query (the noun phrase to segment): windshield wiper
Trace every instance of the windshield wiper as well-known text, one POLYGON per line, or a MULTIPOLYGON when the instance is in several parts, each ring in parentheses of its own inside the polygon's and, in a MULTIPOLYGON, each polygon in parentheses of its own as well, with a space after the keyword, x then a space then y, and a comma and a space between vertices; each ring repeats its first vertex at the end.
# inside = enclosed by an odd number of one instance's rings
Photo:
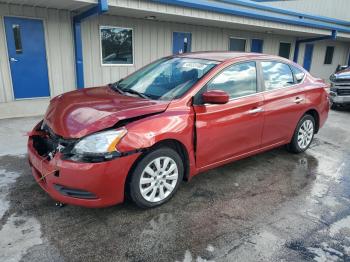
POLYGON ((120 93, 120 94, 124 94, 124 91, 119 87, 119 83, 120 81, 114 83, 110 83, 109 86, 114 90, 120 93))
POLYGON ((117 91, 118 92, 122 94, 128 93, 137 95, 142 98, 148 99, 150 98, 146 95, 135 90, 131 89, 127 89, 127 90, 120 87, 119 86, 120 81, 113 83, 109 84, 109 85, 112 89, 117 91))
POLYGON ((137 91, 132 89, 127 89, 129 90, 123 90, 124 92, 137 95, 142 98, 148 99, 150 98, 146 95, 137 91))

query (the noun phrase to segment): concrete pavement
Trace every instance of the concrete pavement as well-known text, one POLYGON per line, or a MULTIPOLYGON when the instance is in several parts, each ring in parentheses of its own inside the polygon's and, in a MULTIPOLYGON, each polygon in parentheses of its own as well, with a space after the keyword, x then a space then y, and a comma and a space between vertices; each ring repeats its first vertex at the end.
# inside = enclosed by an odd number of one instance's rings
POLYGON ((350 110, 332 111, 326 125, 316 137, 310 149, 305 153, 297 155, 291 154, 280 148, 215 169, 197 176, 189 183, 183 183, 173 199, 159 208, 142 210, 130 203, 104 209, 89 209, 71 206, 56 208, 53 201, 35 182, 30 173, 25 154, 25 139, 22 135, 34 125, 38 118, 0 120, 0 261, 271 261, 350 261, 350 110))

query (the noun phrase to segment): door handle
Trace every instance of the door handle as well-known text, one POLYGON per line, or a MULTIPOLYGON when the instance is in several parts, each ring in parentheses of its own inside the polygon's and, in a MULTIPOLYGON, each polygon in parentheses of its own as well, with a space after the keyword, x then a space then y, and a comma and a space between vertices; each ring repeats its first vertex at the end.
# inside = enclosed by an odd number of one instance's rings
POLYGON ((305 99, 301 98, 297 97, 297 99, 296 97, 294 101, 297 105, 298 104, 304 100, 305 99))
POLYGON ((265 111, 262 109, 264 108, 258 107, 253 109, 252 109, 247 112, 250 114, 254 114, 265 111))
POLYGON ((19 61, 15 58, 11 57, 10 60, 12 62, 16 62, 19 61))

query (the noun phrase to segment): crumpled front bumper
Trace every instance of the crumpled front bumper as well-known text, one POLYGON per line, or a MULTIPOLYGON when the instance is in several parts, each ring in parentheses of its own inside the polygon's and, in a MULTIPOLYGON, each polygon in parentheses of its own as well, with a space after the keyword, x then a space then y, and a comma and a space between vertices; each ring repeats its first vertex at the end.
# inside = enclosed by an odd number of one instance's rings
POLYGON ((141 153, 137 153, 126 156, 120 157, 107 161, 95 163, 76 162, 69 160, 63 160, 59 152, 50 160, 39 155, 33 145, 33 139, 29 136, 28 145, 28 158, 34 178, 43 189, 54 199, 63 203, 88 207, 102 207, 114 205, 124 201, 124 191, 126 178, 133 164, 141 153))

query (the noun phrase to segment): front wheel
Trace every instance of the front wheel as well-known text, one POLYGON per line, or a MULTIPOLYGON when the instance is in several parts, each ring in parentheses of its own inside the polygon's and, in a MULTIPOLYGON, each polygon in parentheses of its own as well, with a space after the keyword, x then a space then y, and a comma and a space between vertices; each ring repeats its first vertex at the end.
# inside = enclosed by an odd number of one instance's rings
POLYGON ((129 183, 129 194, 132 200, 139 206, 143 208, 155 207, 168 201, 176 192, 182 180, 184 171, 183 162, 178 153, 173 149, 166 147, 162 147, 148 153, 139 161, 131 174, 131 177, 129 183))
POLYGON ((337 110, 339 107, 339 105, 333 102, 332 101, 330 109, 331 108, 333 110, 337 110))
POLYGON ((295 131, 292 139, 290 143, 287 148, 292 152, 295 153, 299 153, 303 152, 308 149, 313 139, 315 131, 315 121, 314 117, 308 114, 305 114, 300 120, 295 131))

